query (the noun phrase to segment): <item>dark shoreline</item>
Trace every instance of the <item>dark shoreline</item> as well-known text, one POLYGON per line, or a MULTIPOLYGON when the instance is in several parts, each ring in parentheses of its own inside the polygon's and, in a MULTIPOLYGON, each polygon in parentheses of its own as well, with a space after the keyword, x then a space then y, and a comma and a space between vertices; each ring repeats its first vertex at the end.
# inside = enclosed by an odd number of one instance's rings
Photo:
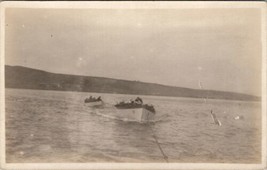
POLYGON ((217 99, 231 100, 248 101, 260 101, 261 97, 251 95, 232 92, 228 92, 211 90, 202 90, 179 87, 169 86, 152 83, 148 83, 136 81, 123 80, 108 78, 97 77, 83 76, 62 74, 50 73, 45 71, 19 66, 11 66, 5 65, 5 87, 8 88, 42 90, 71 91, 78 92, 106 93, 117 94, 142 95, 174 97, 200 98, 217 99))

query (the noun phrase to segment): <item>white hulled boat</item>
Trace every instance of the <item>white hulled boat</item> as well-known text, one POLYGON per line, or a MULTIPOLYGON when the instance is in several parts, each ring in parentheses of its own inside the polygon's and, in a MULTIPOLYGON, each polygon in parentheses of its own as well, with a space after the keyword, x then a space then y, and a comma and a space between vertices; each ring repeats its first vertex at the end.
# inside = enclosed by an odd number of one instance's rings
POLYGON ((138 98, 134 101, 128 102, 121 102, 115 105, 116 109, 116 114, 113 116, 117 116, 115 117, 122 120, 133 121, 141 122, 143 123, 150 122, 154 121, 154 118, 156 113, 154 107, 151 105, 143 104, 143 103, 142 99, 138 98))

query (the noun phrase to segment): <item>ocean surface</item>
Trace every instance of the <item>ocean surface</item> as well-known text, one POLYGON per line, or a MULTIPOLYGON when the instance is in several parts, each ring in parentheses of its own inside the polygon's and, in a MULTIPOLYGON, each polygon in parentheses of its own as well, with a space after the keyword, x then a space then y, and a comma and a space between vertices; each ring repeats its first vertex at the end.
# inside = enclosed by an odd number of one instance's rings
POLYGON ((156 110, 156 122, 148 124, 144 124, 113 119, 107 115, 115 110, 113 105, 122 100, 126 100, 137 97, 137 95, 129 95, 77 92, 69 92, 15 89, 6 89, 6 157, 7 163, 79 163, 102 162, 166 162, 155 140, 156 137, 160 146, 170 162, 185 163, 189 162, 214 163, 260 163, 261 155, 261 103, 240 101, 203 99, 148 96, 138 96, 143 99, 144 103, 153 104, 156 110), (91 96, 101 96, 106 103, 104 108, 90 108, 84 104, 84 98, 91 96), (223 125, 221 126, 215 125, 210 114, 211 109, 223 125))

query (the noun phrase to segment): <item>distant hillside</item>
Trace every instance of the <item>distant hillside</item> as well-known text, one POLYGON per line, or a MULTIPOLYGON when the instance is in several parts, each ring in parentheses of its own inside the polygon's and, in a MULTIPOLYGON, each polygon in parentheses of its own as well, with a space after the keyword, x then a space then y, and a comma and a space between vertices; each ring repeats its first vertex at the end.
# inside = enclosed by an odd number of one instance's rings
POLYGON ((244 100, 251 100, 255 101, 260 100, 260 97, 244 94, 230 92, 226 92, 210 90, 199 90, 187 88, 176 87, 157 84, 151 83, 147 83, 136 81, 130 81, 107 78, 84 76, 71 75, 50 73, 40 70, 19 66, 9 66, 5 65, 5 84, 7 88, 33 89, 48 90, 73 91, 91 92, 108 93, 128 94, 151 95, 163 96, 186 97, 190 97, 199 98, 206 97, 216 99, 244 100))

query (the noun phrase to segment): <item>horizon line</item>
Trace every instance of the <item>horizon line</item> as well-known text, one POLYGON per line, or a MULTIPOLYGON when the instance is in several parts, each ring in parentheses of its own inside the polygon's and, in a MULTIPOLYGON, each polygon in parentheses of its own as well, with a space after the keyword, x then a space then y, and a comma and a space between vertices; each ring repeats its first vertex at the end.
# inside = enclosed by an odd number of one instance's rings
POLYGON ((121 78, 106 77, 92 76, 88 75, 74 74, 60 73, 56 72, 52 72, 36 68, 23 66, 21 65, 12 65, 4 64, 5 66, 16 67, 22 67, 31 69, 45 72, 55 74, 67 75, 74 76, 90 77, 94 78, 98 78, 109 79, 125 81, 136 82, 148 84, 153 84, 163 86, 178 88, 190 89, 195 90, 207 91, 222 92, 232 93, 239 94, 247 95, 261 98, 262 95, 249 94, 240 92, 227 91, 221 90, 204 89, 200 89, 184 87, 172 85, 160 84, 161 83, 147 82, 138 80, 120 79, 121 78))

